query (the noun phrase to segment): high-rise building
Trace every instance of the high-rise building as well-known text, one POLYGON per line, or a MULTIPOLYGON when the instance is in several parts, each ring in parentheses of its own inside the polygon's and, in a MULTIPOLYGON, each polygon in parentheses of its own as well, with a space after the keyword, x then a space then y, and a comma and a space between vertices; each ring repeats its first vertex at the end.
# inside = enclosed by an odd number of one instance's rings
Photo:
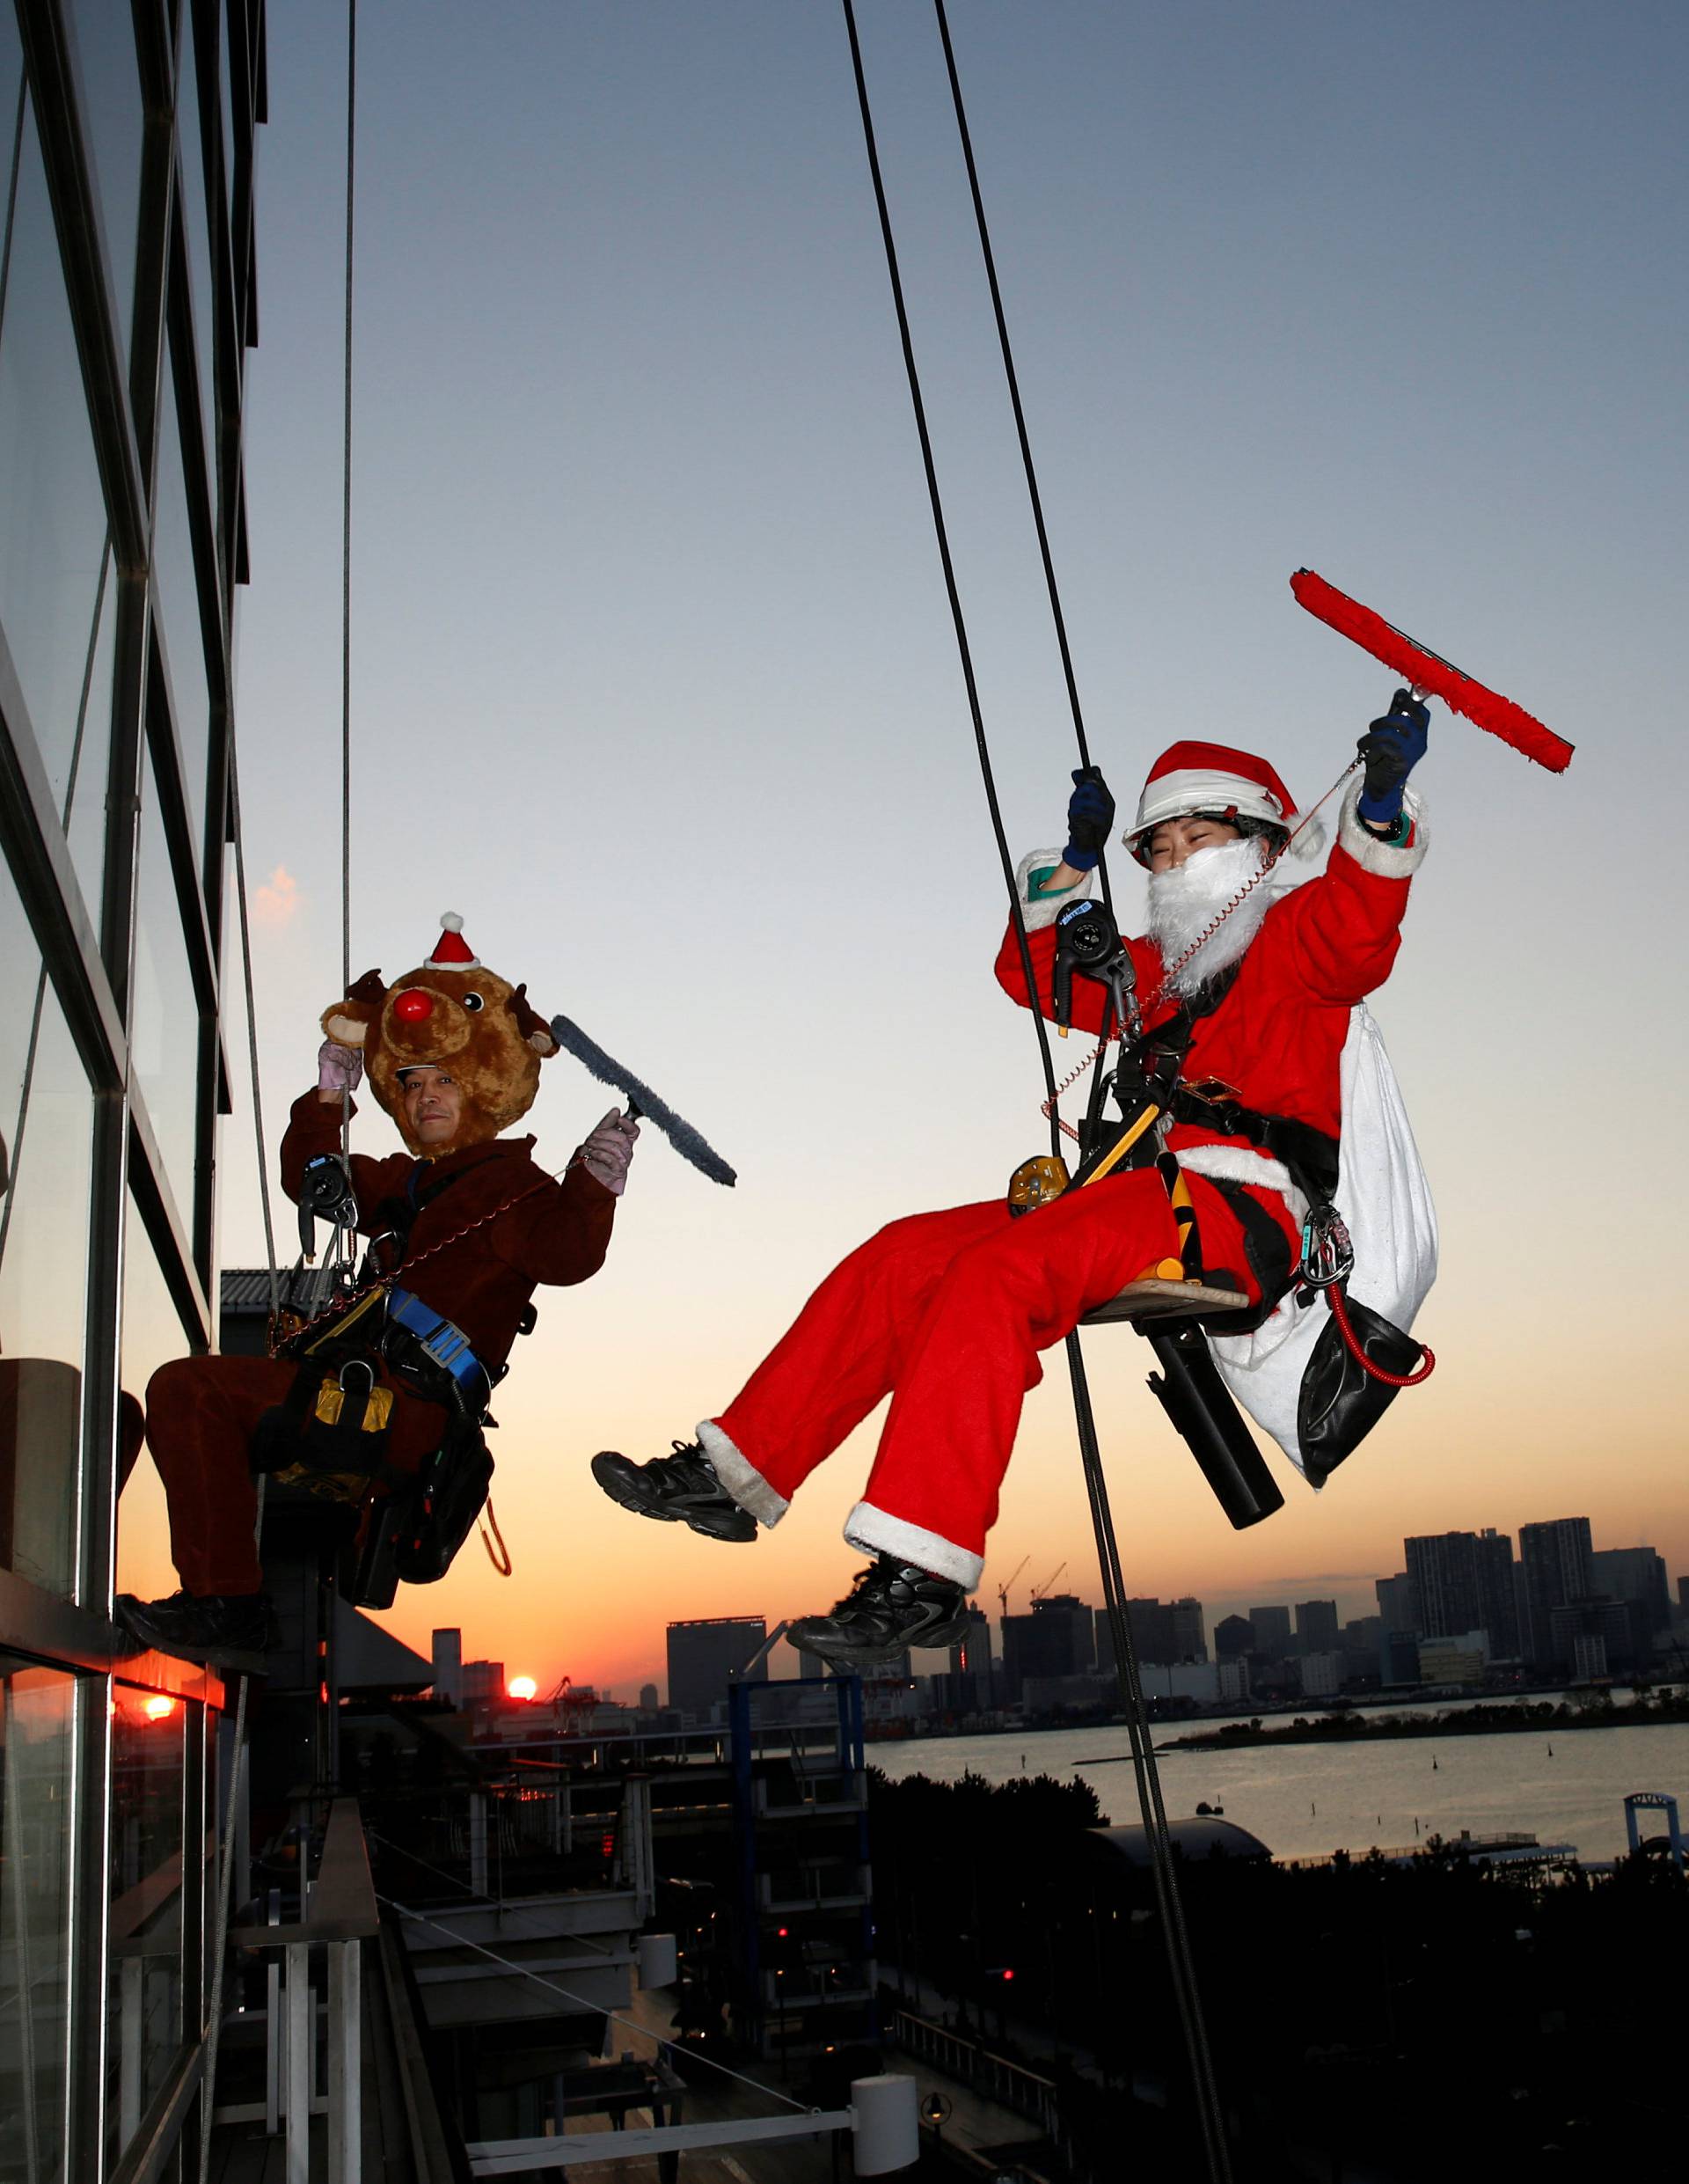
POLYGON ((501 1661, 482 1660, 462 1663, 460 1671, 462 1702, 465 1707, 502 1698, 506 1689, 505 1664, 501 1661))
MULTIPOLYGON (((1125 1603, 1139 1660, 1169 1666, 1180 1657, 1172 1609, 1155 1599, 1130 1599, 1125 1603)), ((1108 1631, 1105 1616, 1101 1631, 1108 1631)))
MULTIPOLYGON (((1170 1603, 1144 1597, 1125 1601, 1139 1662, 1168 1665, 1207 1660, 1203 1609, 1201 1602, 1188 1596, 1170 1603)), ((1097 1609, 1094 1616, 1095 1664, 1100 1671, 1112 1672, 1114 1663, 1113 1641, 1106 1609, 1097 1609)))
MULTIPOLYGON (((767 1628, 762 1616, 685 1620, 667 1625, 668 1699, 669 1706, 707 1723, 715 1704, 727 1699, 730 1682, 764 1645, 767 1628)), ((766 1657, 760 1659, 749 1681, 767 1682, 766 1657)))
POLYGON ((1477 1534, 1468 1531, 1452 1531, 1440 1535, 1408 1537, 1404 1542, 1404 1556, 1419 1617, 1418 1629, 1423 1638, 1448 1636, 1481 1626, 1481 1599, 1477 1562, 1477 1534))
POLYGON ((1174 1600, 1171 1606, 1174 1660, 1179 1662, 1206 1663, 1208 1656, 1203 1604, 1189 1595, 1174 1600))
POLYGON ((655 1714, 659 1710, 659 1697, 658 1688, 654 1682, 646 1682, 640 1687, 638 1704, 639 1711, 644 1714, 655 1714))
POLYGON ((463 1699, 463 1668, 461 1629, 436 1629, 432 1635, 433 1694, 435 1698, 454 1706, 461 1705, 463 1699))
POLYGON ((1298 1603, 1295 1610, 1295 1626, 1298 1651, 1304 1654, 1334 1653, 1340 1649, 1340 1623, 1336 1603, 1334 1600, 1315 1600, 1298 1603))
POLYGON ((1650 1633, 1670 1629, 1672 1618, 1667 1570, 1663 1557, 1653 1548, 1639 1546, 1593 1551, 1591 1557, 1591 1580, 1593 1594, 1600 1598, 1636 1601, 1642 1604, 1650 1633))
POLYGON ((976 1601, 969 1601, 965 1611, 968 1627, 963 1635, 949 1648, 944 1704, 954 1711, 976 1711, 989 1707, 993 1702, 993 1660, 990 1623, 987 1615, 976 1601))
POLYGON ((1364 1660, 1369 1669, 1375 1669, 1384 1633, 1383 1622, 1381 1616, 1372 1616, 1349 1620, 1343 1623, 1341 1635, 1342 1649, 1352 1661, 1364 1660))
MULTIPOLYGON (((0 1542, 8 1649, 0 1660, 4 2025, 0 2025, 0 2168, 47 2180, 179 2172, 196 2098, 177 2097, 207 2024, 212 1878, 234 1679, 117 1646, 107 1613, 130 1547, 118 1491, 130 1406, 160 1364, 217 1347, 216 1204, 246 1146, 218 1142, 244 993, 230 901, 236 593, 247 571, 244 375, 256 330, 252 193, 265 10, 253 0, 136 8, 34 2, 0 10, 0 158, 9 177, 0 258, 0 902, 6 999, 0 1034, 0 1133, 10 1173, 0 1251, 0 1542)), ((134 1572, 158 1591, 151 1555, 134 1572)))
POLYGON ((1418 1607, 1411 1578, 1405 1572, 1392 1577, 1376 1579, 1374 1587, 1380 1616, 1386 1638, 1392 1633, 1416 1633, 1421 1628, 1418 1607))
POLYGON ((1026 1679, 1071 1676, 1092 1668, 1096 1656, 1093 1611, 1071 1595, 1049 1595, 1035 1601, 1029 1614, 1004 1616, 1001 1621, 1003 1686, 1009 1703, 1017 1703, 1026 1679))
POLYGON ((1549 1611, 1547 1651, 1542 1657, 1546 1663, 1577 1675, 1594 1675, 1632 1670, 1651 1650, 1644 1606, 1637 1601, 1593 1598, 1559 1605, 1549 1611), (1578 1670, 1577 1643, 1585 1640, 1600 1640, 1605 1668, 1578 1670))
POLYGON ((1254 1629, 1248 1618, 1234 1614, 1223 1618, 1216 1626, 1214 1634, 1216 1658, 1222 1660, 1239 1658, 1254 1648, 1254 1629))
POLYGON ((1292 1632, 1291 1610, 1288 1607, 1271 1605, 1252 1608, 1248 1613, 1254 1638, 1254 1651, 1265 1660, 1276 1660, 1291 1654, 1292 1632))
POLYGON ((1524 1655, 1543 1667, 1561 1668, 1569 1666, 1569 1653, 1558 1652, 1550 1621, 1554 1609, 1593 1597, 1591 1525, 1586 1516, 1525 1524, 1519 1529, 1522 1621, 1521 1643, 1524 1655))
POLYGON ((1517 1660, 1521 1652, 1517 1565, 1510 1535, 1486 1527, 1479 1533, 1476 1555, 1481 1613, 1478 1627, 1488 1632, 1490 1661, 1517 1660))
POLYGON ((1514 1658, 1518 1653, 1518 1627, 1511 1537, 1488 1527, 1481 1533, 1460 1531, 1407 1538, 1404 1549, 1419 1631, 1423 1637, 1451 1637, 1480 1628, 1487 1631, 1492 1658, 1514 1658))

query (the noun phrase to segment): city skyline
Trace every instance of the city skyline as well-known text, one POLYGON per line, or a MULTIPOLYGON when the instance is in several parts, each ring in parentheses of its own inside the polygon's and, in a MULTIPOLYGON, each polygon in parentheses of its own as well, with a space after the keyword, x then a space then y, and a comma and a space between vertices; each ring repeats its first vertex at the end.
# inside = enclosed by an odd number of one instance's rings
MULTIPOLYGON (((1214 1639, 1218 1626, 1232 1616, 1248 1621, 1252 1610, 1283 1611, 1286 1653, 1305 1650, 1297 1609, 1334 1605, 1338 1642, 1346 1625, 1380 1621, 1375 1592, 1334 1589, 1323 1596, 1308 1589, 1320 1581, 1330 1582, 1329 1572, 1324 1580, 1297 1575, 1276 1580, 1248 1594, 1212 1592, 1135 1594, 1128 1607, 1159 1609, 1165 1616, 1175 1609, 1195 1608, 1204 1633, 1204 1655, 1210 1662, 1220 1656, 1214 1639), (1262 1596, 1271 1592, 1283 1595, 1276 1599, 1262 1596)), ((615 1693, 662 1678, 666 1687, 669 1665, 664 1646, 672 1656, 673 1633, 678 1629, 738 1624, 755 1629, 759 1638, 782 1619, 762 1607, 742 1603, 704 1618, 675 1618, 659 1629, 643 1659, 607 1675, 594 1675, 588 1667, 559 1659, 558 1674, 567 1671, 601 1693, 615 1693)), ((771 1646, 757 1673, 776 1682, 811 1674, 811 1667, 781 1642, 771 1646)), ((1088 1613, 1101 1617, 1100 1579, 1093 1580, 1098 1600, 1086 1598, 1086 1572, 1071 1573, 1061 1592, 1045 1596, 1054 1604, 1075 1598, 1088 1613)), ((1408 1549, 1415 1538, 1501 1537, 1515 1547, 1518 1538, 1496 1528, 1445 1528, 1438 1534, 1403 1536, 1401 1561, 1413 1564, 1408 1549)), ((976 1596, 977 1606, 993 1631, 993 1646, 1002 1648, 1002 1617, 988 1584, 976 1596)), ((1677 1615, 1689 1622, 1689 1602, 1679 1588, 1689 1585, 1689 1575, 1680 1578, 1666 1565, 1666 1581, 1677 1615)), ((1445 1631, 1424 1627, 1420 1636, 1456 1638, 1483 1625, 1475 1623, 1445 1631)), ((1645 1551, 1659 1557, 1650 1542, 1620 1549, 1594 1547, 1594 1556, 1645 1551)), ((1364 1581, 1370 1589, 1382 1581, 1399 1582, 1406 1573, 1381 1569, 1364 1581)), ((526 1656, 519 1665, 512 1656, 508 1662, 510 1674, 537 1674, 526 1656)), ((1025 1621, 1033 1602, 1018 1607, 1011 1595, 1009 1617, 1025 1621)), ((407 1641, 427 1653, 426 1634, 407 1636, 407 1641)), ((1588 1521, 1575 1518, 1532 1521, 1541 1524, 1588 1521)), ((542 1691, 558 1677, 537 1675, 542 1691)), ((1523 1565, 1516 1556, 1511 1566, 1516 1579, 1523 1565)), ((1492 1647, 1497 1658, 1508 1657, 1503 1645, 1492 1647)))

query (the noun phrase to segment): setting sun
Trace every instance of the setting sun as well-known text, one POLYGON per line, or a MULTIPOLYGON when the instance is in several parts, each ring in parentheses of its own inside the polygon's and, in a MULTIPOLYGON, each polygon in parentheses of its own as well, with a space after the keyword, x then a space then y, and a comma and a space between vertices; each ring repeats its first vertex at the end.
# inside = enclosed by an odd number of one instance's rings
POLYGON ((537 1687, 535 1678, 526 1675, 518 1675, 508 1680, 507 1686, 508 1696, 512 1698, 524 1701, 532 1700, 537 1695, 537 1687))

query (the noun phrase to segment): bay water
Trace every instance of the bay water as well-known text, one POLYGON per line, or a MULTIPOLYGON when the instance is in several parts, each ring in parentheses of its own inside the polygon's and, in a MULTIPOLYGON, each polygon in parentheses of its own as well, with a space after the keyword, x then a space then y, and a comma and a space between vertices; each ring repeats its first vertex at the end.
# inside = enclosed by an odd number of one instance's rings
MULTIPOLYGON (((1568 1844, 1588 1861, 1612 1859, 1627 1849, 1623 1799, 1629 1792, 1656 1791, 1675 1795, 1689 1828, 1689 1724, 1627 1726, 1592 1728, 1548 1727, 1507 1733, 1454 1733, 1335 1742, 1274 1743, 1225 1750, 1188 1748, 1182 1741, 1210 1732, 1214 1723, 1158 1725, 1156 1741, 1164 1802, 1170 1818, 1192 1816, 1199 1801, 1218 1807, 1281 1858, 1410 1847, 1431 1835, 1533 1833, 1542 1843, 1568 1844)), ((1079 1777, 1091 1785, 1111 1823, 1137 1823, 1139 1811, 1124 1726, 1110 1726, 875 1742, 868 1762, 893 1780, 918 1773, 946 1782, 972 1771, 996 1784, 1023 1776, 1079 1777)), ((1648 1814, 1644 1834, 1663 1833, 1663 1815, 1648 1814)), ((1386 1712, 1441 1711, 1394 1706, 1386 1712)))

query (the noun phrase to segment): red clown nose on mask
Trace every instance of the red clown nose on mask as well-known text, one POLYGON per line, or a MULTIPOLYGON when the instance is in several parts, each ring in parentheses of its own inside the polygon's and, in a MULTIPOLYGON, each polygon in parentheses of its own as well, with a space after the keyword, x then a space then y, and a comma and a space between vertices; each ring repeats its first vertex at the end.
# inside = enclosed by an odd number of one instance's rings
POLYGON ((391 1005, 396 1017, 406 1022, 422 1022, 432 1015, 435 1004, 432 996, 421 989, 408 989, 397 996, 391 1005))

